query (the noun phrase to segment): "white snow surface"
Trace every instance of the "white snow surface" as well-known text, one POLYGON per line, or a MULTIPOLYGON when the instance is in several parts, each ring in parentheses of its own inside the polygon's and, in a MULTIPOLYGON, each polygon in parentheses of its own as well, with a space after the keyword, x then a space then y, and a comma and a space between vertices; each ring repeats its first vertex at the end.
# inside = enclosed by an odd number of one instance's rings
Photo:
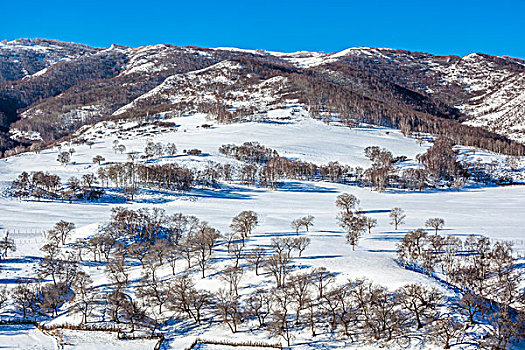
MULTIPOLYGON (((324 182, 287 181, 281 189, 273 190, 244 186, 236 183, 224 184, 218 189, 194 189, 185 194, 150 191, 142 191, 132 203, 99 202, 23 201, 0 196, 0 234, 9 229, 19 248, 4 265, 11 267, 0 271, 0 282, 11 286, 17 278, 34 276, 41 255, 42 231, 50 229, 58 220, 75 222, 77 229, 72 239, 88 237, 97 232, 100 225, 108 221, 113 207, 122 206, 129 208, 164 208, 170 215, 178 212, 199 217, 224 233, 228 232, 232 217, 242 210, 255 210, 261 219, 248 243, 249 247, 269 244, 272 237, 294 235, 290 226, 291 220, 309 214, 315 216, 315 226, 308 232, 300 232, 312 240, 311 244, 295 262, 308 268, 323 267, 338 274, 337 279, 342 282, 349 278, 366 277, 393 290, 409 282, 419 282, 434 286, 449 296, 454 292, 429 277, 403 269, 394 261, 396 244, 408 230, 422 227, 429 217, 443 217, 446 223, 443 233, 460 236, 475 234, 485 235, 494 240, 512 240, 518 253, 525 254, 524 214, 525 186, 493 187, 467 187, 458 191, 452 190, 413 192, 391 191, 379 193, 366 188, 324 182), (361 200, 360 206, 366 214, 379 220, 372 234, 363 236, 354 252, 345 241, 344 234, 336 222, 335 198, 343 192, 353 193, 361 200), (393 207, 402 207, 407 213, 406 223, 396 232, 389 223, 388 212, 393 207)), ((136 124, 129 122, 103 122, 82 129, 78 134, 95 142, 91 149, 87 145, 75 146, 72 163, 62 167, 57 161, 58 148, 45 150, 37 154, 31 152, 0 160, 0 194, 21 171, 47 171, 59 175, 64 182, 70 177, 96 172, 98 168, 91 160, 96 155, 101 155, 109 162, 126 161, 126 155, 113 152, 112 143, 116 139, 130 151, 143 151, 147 141, 177 144, 178 156, 153 160, 158 163, 175 162, 197 168, 209 162, 237 163, 219 154, 218 149, 222 144, 240 144, 247 141, 257 141, 278 151, 281 156, 323 164, 334 161, 352 166, 369 167, 369 162, 364 155, 364 148, 376 145, 389 149, 395 155, 408 156, 407 165, 414 164, 416 155, 424 152, 429 144, 419 145, 416 140, 404 137, 398 130, 375 127, 347 128, 336 124, 328 125, 300 114, 292 118, 291 109, 270 111, 277 121, 260 123, 252 122, 227 125, 214 125, 209 130, 199 126, 210 122, 203 113, 165 120, 177 124, 174 128, 157 134, 151 126, 135 128, 136 124), (182 150, 196 148, 203 150, 202 156, 182 155, 182 150), (285 123, 277 120, 284 115, 291 117, 285 123)), ((164 329, 170 341, 166 346, 171 349, 184 349, 198 336, 206 338, 269 341, 267 333, 242 331, 232 336, 226 326, 198 327, 188 333, 181 333, 174 324, 164 329)), ((109 334, 89 332, 63 331, 64 338, 74 345, 64 348, 87 349, 153 349, 153 344, 117 341, 109 334)), ((55 340, 30 327, 0 327, 0 347, 15 348, 19 344, 28 349, 52 349, 55 340)), ((307 334, 296 334, 293 349, 346 348, 374 349, 374 345, 352 344, 321 336, 311 343, 307 334)), ((224 267, 225 249, 220 248, 214 254, 216 261, 210 266, 206 279, 198 280, 198 287, 214 291, 223 286, 212 276, 224 267)), ((250 293, 257 284, 270 287, 273 281, 249 272, 241 284, 242 293, 250 293)), ((102 268, 83 266, 98 286, 108 283, 102 268)), ((414 342, 409 348, 434 349, 431 344, 414 342)), ((65 315, 56 320, 73 320, 77 318, 65 315)), ((215 346, 204 346, 199 349, 228 349, 215 346)), ((495 155, 486 156, 490 159, 503 157, 495 155)), ((166 269, 160 276, 170 276, 166 269)), ((65 143, 61 149, 70 149, 65 143)), ((282 341, 274 337, 271 342, 282 341)))

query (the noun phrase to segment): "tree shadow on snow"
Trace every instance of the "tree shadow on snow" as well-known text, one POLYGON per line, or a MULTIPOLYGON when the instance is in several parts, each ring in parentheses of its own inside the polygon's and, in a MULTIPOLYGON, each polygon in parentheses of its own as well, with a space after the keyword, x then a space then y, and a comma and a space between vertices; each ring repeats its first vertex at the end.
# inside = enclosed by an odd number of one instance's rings
POLYGON ((370 237, 366 238, 369 240, 382 241, 400 241, 402 238, 402 236, 398 235, 385 234, 378 236, 370 237))
POLYGON ((334 189, 317 185, 311 183, 307 183, 299 182, 291 181, 293 182, 283 182, 281 186, 276 189, 276 191, 285 192, 311 193, 337 193, 338 191, 334 189))
POLYGON ((387 213, 391 212, 391 209, 378 209, 376 210, 362 210, 361 213, 366 214, 374 214, 383 213, 387 213))

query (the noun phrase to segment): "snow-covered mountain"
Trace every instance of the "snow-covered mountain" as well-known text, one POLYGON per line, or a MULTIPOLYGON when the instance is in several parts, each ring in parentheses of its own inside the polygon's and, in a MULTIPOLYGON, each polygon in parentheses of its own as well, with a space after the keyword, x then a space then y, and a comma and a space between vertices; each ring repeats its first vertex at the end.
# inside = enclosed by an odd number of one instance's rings
POLYGON ((82 45, 35 39, 0 43, 2 74, 0 81, 0 118, 4 133, 0 148, 5 149, 40 140, 48 142, 70 134, 85 124, 107 118, 130 118, 162 113, 207 112, 224 121, 230 122, 254 114, 263 115, 274 105, 288 105, 296 103, 306 106, 312 116, 362 121, 412 130, 439 133, 455 130, 455 142, 479 146, 501 142, 509 149, 509 142, 497 134, 519 142, 525 142, 525 125, 523 103, 525 99, 525 62, 517 58, 471 54, 464 57, 442 56, 399 50, 362 47, 351 48, 335 53, 301 52, 287 53, 229 48, 212 49, 158 45, 134 48, 113 45, 107 49, 92 48, 82 45), (466 135, 481 134, 485 140, 473 142, 466 135), (8 127, 12 135, 4 134, 8 127))
POLYGON ((285 53, 229 48, 210 49, 161 45, 133 48, 118 46, 102 49, 43 40, 22 40, 0 44, 2 76, 0 86, 0 185, 0 338, 1 348, 50 349, 259 349, 356 349, 431 350, 520 349, 525 327, 523 295, 525 145, 507 138, 523 141, 524 63, 521 59, 478 54, 444 57, 390 49, 352 48, 336 53, 295 52, 285 53))

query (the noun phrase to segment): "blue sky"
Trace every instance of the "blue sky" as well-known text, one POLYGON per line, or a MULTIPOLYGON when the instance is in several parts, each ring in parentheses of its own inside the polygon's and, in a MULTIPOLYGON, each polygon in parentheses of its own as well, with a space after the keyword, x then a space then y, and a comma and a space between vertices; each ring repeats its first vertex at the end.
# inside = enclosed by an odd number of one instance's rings
POLYGON ((474 51, 497 55, 507 55, 525 58, 525 0, 471 1, 423 1, 381 1, 339 1, 335 0, 315 1, 306 0, 300 1, 272 0, 264 1, 192 1, 128 0, 42 1, 4 0, 0 6, 3 13, 0 22, 0 40, 30 37, 39 37, 78 42, 105 48, 113 43, 130 46, 164 43, 210 47, 224 46, 285 51, 307 50, 331 52, 354 46, 387 47, 445 55, 449 54, 464 55, 474 51))

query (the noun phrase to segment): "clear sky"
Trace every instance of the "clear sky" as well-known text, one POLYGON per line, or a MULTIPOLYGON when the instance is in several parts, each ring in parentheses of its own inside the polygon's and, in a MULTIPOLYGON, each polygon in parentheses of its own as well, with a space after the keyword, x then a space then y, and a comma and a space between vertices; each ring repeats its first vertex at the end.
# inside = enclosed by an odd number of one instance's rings
POLYGON ((285 51, 307 50, 331 52, 354 46, 387 47, 445 55, 451 54, 464 55, 473 52, 481 52, 496 55, 507 55, 525 58, 525 0, 487 0, 470 1, 430 0, 390 1, 376 0, 350 1, 328 0, 321 1, 299 0, 224 1, 108 0, 29 1, 25 0, 1 0, 0 39, 31 38, 39 37, 84 43, 92 46, 107 47, 113 43, 129 46, 137 46, 162 43, 208 47, 231 46, 243 48, 285 51))

